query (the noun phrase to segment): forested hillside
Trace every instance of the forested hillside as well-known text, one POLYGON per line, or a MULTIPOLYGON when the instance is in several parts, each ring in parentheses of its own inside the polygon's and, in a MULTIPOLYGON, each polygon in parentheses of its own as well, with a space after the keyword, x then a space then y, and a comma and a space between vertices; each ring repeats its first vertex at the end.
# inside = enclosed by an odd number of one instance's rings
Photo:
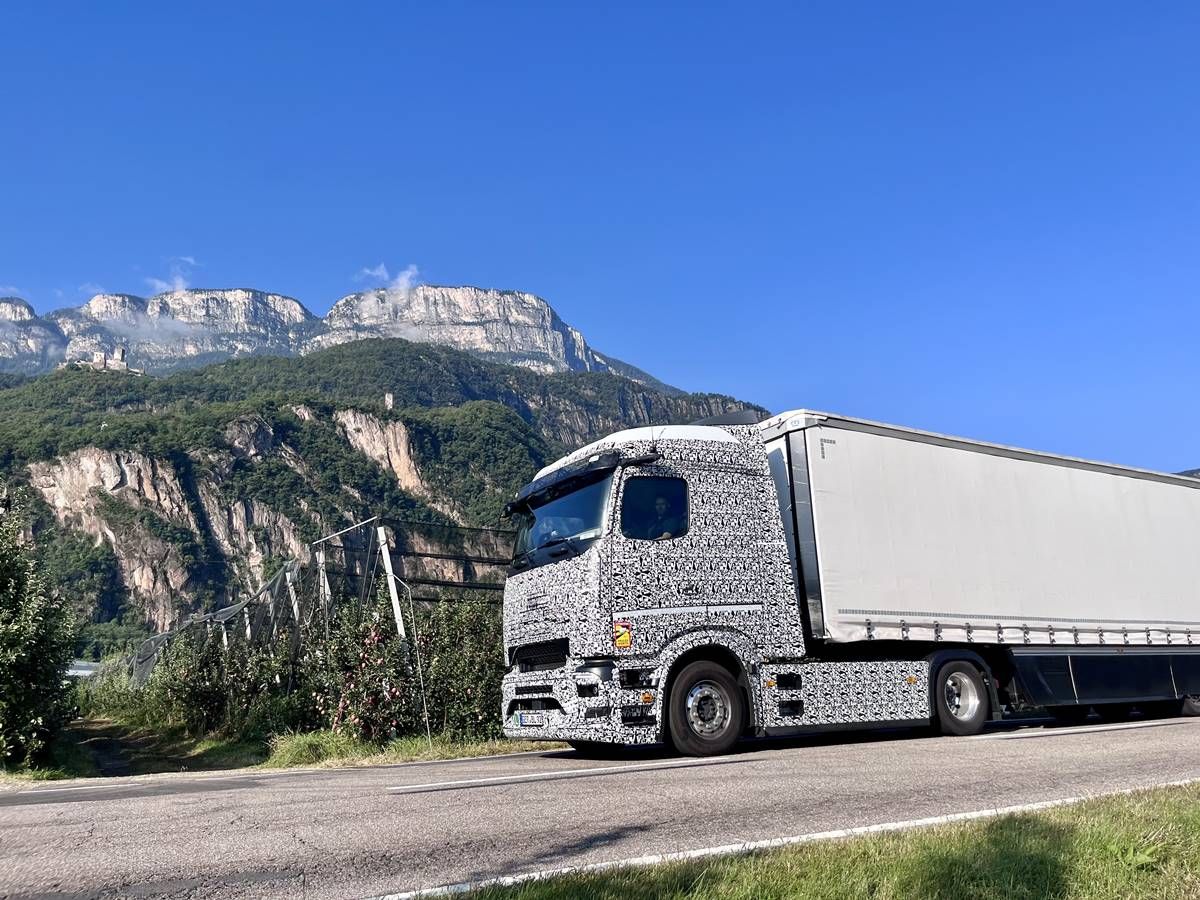
MULTIPOLYGON (((548 459, 610 431, 641 424, 689 421, 746 405, 716 395, 670 395, 610 373, 538 374, 439 346, 388 339, 354 342, 302 357, 251 357, 163 378, 67 369, 32 379, 11 379, 0 391, 0 470, 10 483, 27 486, 35 510, 44 563, 53 581, 94 621, 165 627, 187 612, 227 601, 233 590, 250 588, 280 559, 304 555, 309 540, 375 513, 434 523, 494 524, 504 501, 548 459)), ((99 630, 112 634, 122 626, 109 624, 99 630)))

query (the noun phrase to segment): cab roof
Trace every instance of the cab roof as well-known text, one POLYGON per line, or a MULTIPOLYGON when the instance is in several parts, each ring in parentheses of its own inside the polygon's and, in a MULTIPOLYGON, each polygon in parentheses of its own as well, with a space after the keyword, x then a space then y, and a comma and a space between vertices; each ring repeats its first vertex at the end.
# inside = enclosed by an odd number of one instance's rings
POLYGON ((668 425, 639 427, 616 432, 582 447, 539 470, 533 480, 538 480, 571 463, 595 454, 617 449, 625 445, 641 442, 664 443, 679 441, 700 441, 738 443, 737 438, 721 427, 698 425, 668 425))

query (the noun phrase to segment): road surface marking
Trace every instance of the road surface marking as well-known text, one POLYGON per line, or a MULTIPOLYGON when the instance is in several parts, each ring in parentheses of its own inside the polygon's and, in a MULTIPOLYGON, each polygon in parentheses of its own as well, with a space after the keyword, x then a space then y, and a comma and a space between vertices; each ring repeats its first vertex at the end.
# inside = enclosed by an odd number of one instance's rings
POLYGON ((650 771, 659 769, 690 768, 755 761, 755 755, 740 755, 735 757, 727 756, 704 759, 694 759, 674 760, 656 763, 641 763, 613 766, 602 766, 535 773, 506 775, 481 778, 388 787, 388 791, 395 793, 414 793, 482 786, 491 786, 532 781, 546 781, 603 775, 620 772, 650 771))
POLYGON ((1189 723, 1185 720, 1168 720, 1166 721, 1149 721, 1113 724, 1088 725, 1056 728, 1042 728, 1038 729, 986 734, 973 736, 975 740, 1019 739, 1051 737, 1153 727, 1163 727, 1185 725, 1189 723))
POLYGON ((617 869, 646 867, 669 863, 715 857, 744 855, 759 851, 815 842, 906 830, 1043 810, 1072 805, 1092 799, 1125 795, 1156 788, 1179 787, 1200 783, 1200 777, 1084 796, 1080 796, 903 821, 893 822, 689 850, 607 861, 441 886, 379 896, 373 900, 414 900, 420 898, 456 895, 491 887, 505 887, 569 875, 585 874, 617 869))

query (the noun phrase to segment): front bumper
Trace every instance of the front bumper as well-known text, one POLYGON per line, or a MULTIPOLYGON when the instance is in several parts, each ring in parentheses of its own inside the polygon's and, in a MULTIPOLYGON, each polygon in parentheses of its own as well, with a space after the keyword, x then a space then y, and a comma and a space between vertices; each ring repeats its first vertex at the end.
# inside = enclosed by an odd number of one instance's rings
MULTIPOLYGON (((505 736, 526 740, 577 741, 629 744, 652 744, 661 740, 661 702, 657 673, 647 674, 642 683, 622 686, 620 670, 611 662, 585 665, 569 659, 565 666, 551 671, 509 672, 502 681, 502 710, 505 736)), ((651 671, 632 663, 628 668, 644 674, 651 671)))

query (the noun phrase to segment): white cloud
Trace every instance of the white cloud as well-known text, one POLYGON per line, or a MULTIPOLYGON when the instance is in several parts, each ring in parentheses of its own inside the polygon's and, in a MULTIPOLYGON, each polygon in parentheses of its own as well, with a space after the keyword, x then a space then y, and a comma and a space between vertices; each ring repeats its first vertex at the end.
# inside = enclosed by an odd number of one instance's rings
POLYGON ((134 312, 126 317, 103 320, 105 327, 112 333, 130 343, 144 342, 163 343, 170 343, 202 338, 214 332, 202 325, 183 322, 167 316, 151 317, 142 312, 134 312))
POLYGON ((19 288, 14 285, 0 285, 0 296, 20 296, 22 292, 19 288))
POLYGON ((176 256, 168 259, 169 277, 165 279, 151 276, 144 279, 145 283, 157 293, 174 292, 185 290, 189 285, 190 269, 200 266, 193 256, 176 256))
POLYGON ((100 284, 92 282, 84 282, 77 287, 78 292, 89 297, 99 294, 107 293, 106 289, 100 284))
POLYGON ((389 292, 398 293, 407 295, 416 284, 419 274, 419 270, 415 264, 410 264, 391 281, 388 286, 389 292))
POLYGON ((364 267, 354 276, 354 280, 359 281, 387 282, 389 278, 389 273, 385 263, 381 263, 374 267, 364 267))
POLYGON ((386 265, 382 262, 373 267, 364 267, 354 276, 354 280, 368 282, 376 285, 383 284, 385 289, 388 294, 406 297, 413 287, 418 283, 419 269, 415 264, 411 264, 392 277, 386 265))

